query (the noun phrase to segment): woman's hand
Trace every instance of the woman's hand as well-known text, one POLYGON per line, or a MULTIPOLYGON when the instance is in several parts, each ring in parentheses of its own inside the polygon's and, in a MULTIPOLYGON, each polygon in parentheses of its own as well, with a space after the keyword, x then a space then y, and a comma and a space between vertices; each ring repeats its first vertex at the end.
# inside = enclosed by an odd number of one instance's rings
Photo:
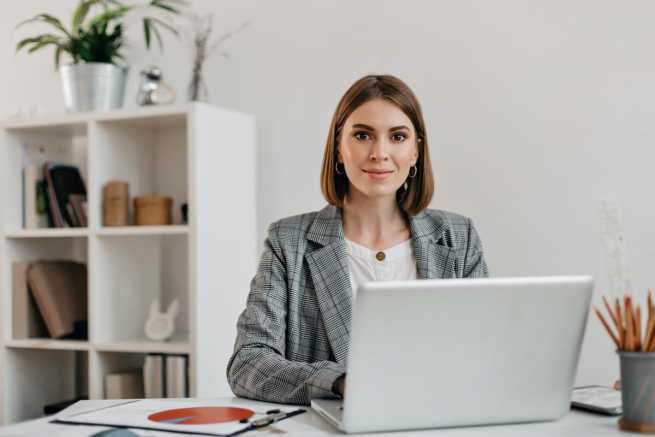
POLYGON ((346 375, 345 374, 341 376, 335 381, 335 390, 337 393, 343 397, 345 392, 346 379, 346 375))

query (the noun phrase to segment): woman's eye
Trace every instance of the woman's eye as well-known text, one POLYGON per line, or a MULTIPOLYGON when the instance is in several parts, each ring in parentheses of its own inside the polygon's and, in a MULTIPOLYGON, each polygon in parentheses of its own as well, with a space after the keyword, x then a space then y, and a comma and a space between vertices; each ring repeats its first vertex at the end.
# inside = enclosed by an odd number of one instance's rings
POLYGON ((392 136, 392 140, 395 142, 401 142, 405 140, 406 139, 406 135, 405 134, 397 133, 392 136))
POLYGON ((357 140, 362 141, 364 141, 370 139, 370 135, 368 133, 364 132, 356 132, 354 136, 357 140))

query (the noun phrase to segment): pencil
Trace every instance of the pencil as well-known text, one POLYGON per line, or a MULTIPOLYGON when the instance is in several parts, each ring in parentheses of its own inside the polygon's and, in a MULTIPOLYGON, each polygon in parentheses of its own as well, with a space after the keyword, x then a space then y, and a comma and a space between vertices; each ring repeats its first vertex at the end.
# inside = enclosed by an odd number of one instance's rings
MULTIPOLYGON (((651 307, 649 303, 648 312, 648 321, 645 334, 644 341, 642 347, 642 351, 648 352, 650 349, 653 337, 653 332, 655 328, 655 319, 652 306, 651 307)), ((650 299, 650 294, 649 297, 650 299)))
POLYGON ((624 346, 626 351, 634 351, 635 347, 635 342, 633 333, 634 327, 633 317, 631 305, 631 299, 627 294, 624 298, 625 322, 625 332, 626 330, 625 338, 625 342, 624 346))
POLYGON ((648 306, 648 310, 649 326, 652 320, 654 326, 650 335, 647 343, 643 345, 642 349, 646 352, 651 351, 651 347, 655 341, 655 308, 653 305, 653 300, 652 291, 653 290, 649 289, 647 298, 648 306))
POLYGON ((607 323, 599 310, 594 306, 594 309, 598 317, 618 349, 620 349, 619 339, 615 336, 610 327, 607 323))
POLYGON ((603 296, 603 301, 604 305, 612 320, 616 329, 620 336, 621 327, 618 319, 611 307, 606 297, 607 296, 603 296))
POLYGON ((619 337, 620 341, 621 349, 625 349, 625 329, 623 324, 621 307, 620 304, 619 298, 616 298, 615 303, 616 315, 619 322, 619 337))
POLYGON ((640 351, 642 350, 641 335, 641 312, 639 304, 637 304, 636 307, 636 315, 634 320, 635 324, 634 326, 635 330, 635 350, 640 351))

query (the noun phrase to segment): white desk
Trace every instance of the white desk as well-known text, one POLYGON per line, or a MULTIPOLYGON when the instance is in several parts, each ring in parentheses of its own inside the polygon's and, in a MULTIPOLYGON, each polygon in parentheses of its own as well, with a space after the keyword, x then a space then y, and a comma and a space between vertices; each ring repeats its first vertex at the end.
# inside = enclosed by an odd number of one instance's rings
MULTIPOLYGON (((479 427, 458 428, 403 432, 368 434, 377 437, 435 436, 478 437, 546 436, 571 437, 592 436, 597 437, 627 435, 617 428, 617 418, 572 411, 562 419, 556 422, 479 427)), ((307 407, 307 413, 277 423, 267 429, 243 434, 245 436, 279 435, 281 430, 287 437, 300 436, 319 436, 344 435, 332 427, 307 407)), ((43 418, 0 428, 0 436, 5 437, 43 437, 77 437, 88 436, 105 428, 60 425, 49 423, 47 418, 43 418)), ((227 397, 219 399, 222 404, 240 406, 259 411, 275 408, 284 408, 278 404, 271 404, 227 397)), ((99 400, 97 401, 81 401, 71 407, 69 411, 91 409, 110 405, 117 401, 99 400)), ((181 436, 181 434, 141 431, 144 436, 170 437, 181 436)), ((289 406, 290 410, 297 406, 289 406)))

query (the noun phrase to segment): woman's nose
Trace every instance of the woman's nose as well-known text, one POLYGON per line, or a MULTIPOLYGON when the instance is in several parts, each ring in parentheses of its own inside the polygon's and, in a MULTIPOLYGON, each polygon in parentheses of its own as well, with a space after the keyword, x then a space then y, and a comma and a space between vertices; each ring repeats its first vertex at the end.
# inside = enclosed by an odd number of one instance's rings
POLYGON ((369 157, 370 161, 379 161, 377 160, 387 161, 389 158, 389 156, 383 141, 375 141, 372 146, 369 157))

